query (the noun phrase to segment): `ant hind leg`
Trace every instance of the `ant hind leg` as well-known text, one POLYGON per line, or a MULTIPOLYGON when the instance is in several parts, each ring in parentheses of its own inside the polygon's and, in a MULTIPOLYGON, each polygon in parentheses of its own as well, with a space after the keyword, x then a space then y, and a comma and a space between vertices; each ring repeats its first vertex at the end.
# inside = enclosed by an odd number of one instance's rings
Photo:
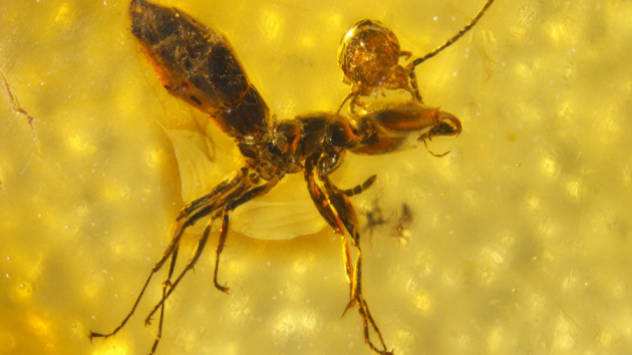
POLYGON ((165 250, 163 255, 154 266, 151 270, 136 299, 130 310, 118 326, 112 331, 108 333, 98 333, 91 330, 89 336, 90 340, 97 337, 107 338, 119 332, 125 325, 134 313, 148 286, 154 274, 160 270, 168 258, 174 254, 177 251, 182 234, 188 226, 192 225, 195 219, 200 218, 200 214, 205 213, 202 210, 201 212, 191 216, 184 221, 179 223, 175 234, 170 243, 165 250))
MULTIPOLYGON (((162 294, 164 298, 167 291, 167 288, 171 286, 171 281, 170 281, 174 271, 178 253, 178 248, 176 248, 173 253, 171 259, 170 265, 167 277, 163 283, 162 294)), ((161 307, 159 319, 158 331, 150 352, 150 354, 154 354, 161 339, 162 335, 162 331, 164 322, 165 308, 164 303, 161 307)))
POLYGON ((167 291, 163 293, 161 300, 156 304, 152 310, 145 319, 145 325, 149 324, 153 315, 159 308, 163 307, 166 300, 175 289, 179 283, 189 270, 190 271, 194 267, 198 260, 204 248, 209 235, 214 218, 212 218, 204 230, 203 234, 199 241, 195 252, 193 256, 182 271, 178 275, 175 281, 167 287, 167 291))
MULTIPOLYGON (((277 184, 280 178, 275 178, 262 185, 257 186, 245 191, 236 192, 236 195, 228 197, 228 201, 225 201, 224 208, 212 215, 212 218, 205 230, 194 255, 178 276, 167 292, 151 311, 146 318, 147 323, 160 306, 161 307, 188 271, 192 269, 197 262, 204 248, 207 239, 210 232, 211 226, 215 218, 223 218, 222 232, 219 234, 224 234, 223 241, 221 239, 218 247, 216 257, 217 262, 222 251, 228 228, 228 213, 240 205, 258 196, 266 193, 277 184)), ((221 287, 226 287, 217 283, 217 271, 214 274, 214 282, 221 291, 221 287)), ((217 269, 218 263, 215 264, 217 269)))
POLYGON ((213 282, 215 287, 219 290, 225 293, 228 293, 229 289, 227 286, 219 284, 217 278, 220 258, 226 239, 229 226, 229 216, 227 212, 224 215, 218 242, 216 249, 216 253, 215 264, 213 274, 213 282))

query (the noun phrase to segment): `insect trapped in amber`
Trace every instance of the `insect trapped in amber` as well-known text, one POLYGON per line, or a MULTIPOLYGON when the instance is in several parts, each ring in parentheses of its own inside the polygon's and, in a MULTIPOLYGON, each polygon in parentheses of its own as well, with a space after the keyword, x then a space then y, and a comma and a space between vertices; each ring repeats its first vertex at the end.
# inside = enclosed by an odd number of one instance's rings
POLYGON ((353 86, 350 98, 366 95, 373 90, 391 90, 406 89, 412 94, 409 99, 391 102, 378 109, 357 114, 342 115, 339 111, 309 113, 285 120, 272 120, 266 102, 249 80, 233 49, 226 38, 179 9, 160 6, 144 0, 132 0, 130 7, 132 32, 156 70, 163 86, 169 93, 208 114, 209 118, 227 135, 233 139, 243 159, 243 166, 232 175, 182 208, 176 219, 171 241, 150 272, 129 312, 113 330, 107 333, 91 332, 89 337, 110 337, 121 330, 134 313, 154 275, 168 264, 160 298, 144 320, 149 324, 155 312, 159 312, 158 331, 150 353, 155 352, 162 336, 165 302, 197 262, 208 241, 214 223, 220 224, 213 275, 214 286, 227 294, 229 287, 219 279, 220 258, 227 238, 233 212, 241 206, 269 192, 288 174, 302 174, 308 192, 318 213, 335 232, 342 236, 343 268, 349 282, 349 301, 342 314, 354 309, 358 311, 363 327, 363 339, 371 350, 381 354, 392 354, 365 299, 361 282, 363 254, 361 249, 358 219, 351 198, 372 186, 377 178, 374 174, 346 189, 339 186, 329 177, 342 163, 346 152, 372 155, 396 152, 437 136, 454 136, 461 131, 461 123, 453 114, 422 104, 414 82, 413 67, 447 47, 471 28, 489 6, 490 0, 468 25, 438 49, 404 67, 399 65, 397 59, 403 55, 392 32, 381 24, 376 34, 366 35, 364 23, 371 32, 378 22, 366 20, 361 22, 358 30, 346 36, 341 45, 343 70, 353 86), (183 233, 197 222, 205 225, 194 253, 182 269, 176 272, 176 263, 183 233), (376 55, 386 45, 389 55, 376 55), (357 47, 356 35, 367 45, 357 47), (387 36, 386 40, 371 40, 376 37, 387 36))

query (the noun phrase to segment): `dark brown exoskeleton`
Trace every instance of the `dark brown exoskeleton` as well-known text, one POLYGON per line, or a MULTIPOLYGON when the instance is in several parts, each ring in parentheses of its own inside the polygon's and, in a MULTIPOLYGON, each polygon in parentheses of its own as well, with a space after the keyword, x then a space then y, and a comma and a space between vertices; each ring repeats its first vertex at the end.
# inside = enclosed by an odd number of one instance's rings
POLYGON ((286 174, 303 172, 309 193, 318 211, 336 233, 343 235, 343 262, 350 284, 350 300, 344 312, 357 305, 364 327, 364 338, 370 348, 381 354, 390 354, 364 298, 361 286, 362 254, 360 248, 357 216, 349 197, 362 192, 375 181, 375 176, 369 177, 364 183, 349 189, 338 188, 328 177, 341 163, 346 151, 362 154, 382 154, 402 149, 410 143, 436 135, 451 135, 460 129, 459 121, 449 113, 424 106, 414 101, 391 104, 368 114, 348 119, 337 113, 317 113, 300 116, 289 120, 274 122, 270 119, 267 106, 255 88, 251 85, 226 38, 177 9, 159 6, 144 0, 131 0, 132 32, 153 64, 165 88, 172 94, 208 113, 224 132, 234 139, 244 158, 244 166, 232 177, 222 182, 207 194, 187 204, 177 217, 173 236, 163 255, 153 267, 131 309, 118 326, 109 333, 90 332, 90 337, 108 337, 118 332, 134 313, 152 277, 169 260, 169 267, 161 299, 146 318, 146 324, 160 308, 158 333, 151 350, 155 351, 162 334, 165 302, 188 271, 194 266, 205 246, 214 220, 221 220, 213 277, 214 284, 221 291, 228 292, 228 288, 217 281, 219 260, 228 232, 231 212, 243 204, 270 191, 286 174), (193 257, 172 281, 181 238, 185 230, 203 218, 208 220, 193 257), (380 342, 376 344, 370 336, 372 330, 380 342))
POLYGON ((443 44, 424 56, 414 59, 404 66, 399 64, 401 56, 407 59, 411 57, 412 53, 408 51, 402 51, 398 40, 394 33, 380 22, 375 20, 364 19, 356 23, 344 36, 341 42, 338 53, 338 63, 344 74, 343 81, 352 86, 352 90, 342 103, 339 109, 350 99, 349 108, 351 112, 355 113, 356 104, 362 106, 358 99, 364 96, 376 95, 382 90, 402 89, 410 93, 413 99, 420 103, 423 103, 414 71, 416 66, 436 55, 459 39, 474 26, 492 4, 493 0, 486 0, 485 4, 466 26, 443 44))

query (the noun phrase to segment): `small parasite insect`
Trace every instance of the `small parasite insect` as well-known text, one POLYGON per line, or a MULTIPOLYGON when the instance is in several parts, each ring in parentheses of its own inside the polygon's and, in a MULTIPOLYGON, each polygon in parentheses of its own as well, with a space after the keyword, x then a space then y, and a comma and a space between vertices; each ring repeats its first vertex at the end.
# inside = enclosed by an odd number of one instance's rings
POLYGON ((350 111, 355 112, 355 106, 362 106, 358 101, 358 97, 376 95, 380 90, 391 89, 402 89, 409 92, 415 101, 423 103, 418 87, 416 76, 414 72, 416 66, 433 57, 448 47, 460 38, 476 24, 491 5, 494 0, 486 0, 485 4, 466 26, 443 44, 424 56, 414 59, 404 67, 398 63, 401 57, 410 58, 413 54, 408 51, 401 51, 399 41, 393 32, 378 21, 366 19, 357 22, 344 36, 338 52, 338 63, 344 74, 343 81, 352 86, 352 91, 341 104, 339 110, 350 100, 350 111))
MULTIPOLYGON (((383 154, 404 149, 410 141, 426 140, 436 136, 453 136, 461 131, 460 121, 451 114, 422 104, 420 98, 414 95, 412 99, 388 104, 377 110, 346 118, 339 113, 312 113, 281 121, 271 120, 266 103, 248 79, 226 38, 177 9, 159 6, 144 0, 131 0, 130 10, 133 35, 137 38, 168 92, 207 113, 223 132, 233 138, 244 158, 244 166, 205 195, 187 204, 177 216, 172 238, 161 257, 152 268, 133 305, 120 324, 109 333, 90 332, 90 337, 110 337, 123 328, 135 311, 153 276, 169 261, 168 271, 162 287, 162 296, 145 319, 147 325, 156 312, 160 310, 158 329, 151 351, 155 352, 162 334, 165 302, 186 274, 197 262, 206 244, 214 221, 221 220, 212 281, 218 290, 228 293, 228 288, 218 281, 219 260, 228 234, 231 212, 251 200, 267 193, 287 174, 303 173, 309 194, 317 210, 336 233, 342 235, 343 264, 349 283, 349 301, 342 314, 356 306, 362 320, 364 340, 373 351, 382 354, 391 354, 369 309, 361 288, 362 262, 358 218, 349 197, 359 194, 375 182, 375 174, 353 188, 343 189, 334 184, 329 175, 339 167, 346 151, 361 154, 383 154), (207 220, 206 225, 193 255, 174 279, 174 272, 181 239, 185 230, 201 220, 207 220)), ((352 97, 363 96, 375 90, 402 88, 416 92, 414 80, 410 87, 402 68, 377 57, 371 60, 360 60, 382 50, 369 40, 363 50, 347 51, 341 57, 343 62, 357 63, 342 68, 353 84, 352 97), (380 67, 382 80, 371 76, 380 67)), ((342 49, 373 36, 359 30, 344 38, 342 49)), ((472 22, 439 49, 420 59, 429 58, 456 40, 478 20, 491 1, 485 7, 472 22)), ((391 43, 396 43, 395 36, 382 26, 391 43)), ((398 47, 393 52, 401 55, 398 47)), ((413 77, 412 66, 408 77, 413 77)))

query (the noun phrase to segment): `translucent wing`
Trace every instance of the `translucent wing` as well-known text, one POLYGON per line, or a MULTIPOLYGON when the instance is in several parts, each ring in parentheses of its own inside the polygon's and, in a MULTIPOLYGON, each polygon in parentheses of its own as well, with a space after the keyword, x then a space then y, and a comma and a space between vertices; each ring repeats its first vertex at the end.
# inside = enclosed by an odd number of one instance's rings
MULTIPOLYGON (((231 216, 231 229, 254 239, 275 240, 283 240, 316 233, 323 229, 326 224, 315 208, 308 194, 301 174, 287 175, 271 192, 237 208, 231 216)), ((219 139, 211 142, 207 135, 192 130, 174 129, 166 129, 167 133, 173 146, 178 164, 183 201, 190 201, 205 194, 239 166, 239 154, 231 141, 219 139)))

